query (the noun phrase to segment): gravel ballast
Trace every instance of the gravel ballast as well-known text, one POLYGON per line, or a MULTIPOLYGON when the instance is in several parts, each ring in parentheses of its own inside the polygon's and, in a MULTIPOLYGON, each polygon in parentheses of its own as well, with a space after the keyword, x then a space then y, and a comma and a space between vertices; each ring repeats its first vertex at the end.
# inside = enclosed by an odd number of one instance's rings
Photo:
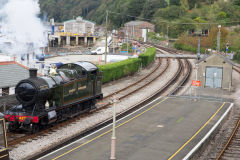
MULTIPOLYGON (((112 117, 112 109, 108 108, 100 111, 97 113, 91 114, 89 117, 83 118, 76 122, 60 129, 52 133, 50 133, 46 136, 42 136, 38 139, 24 144, 21 144, 15 148, 10 151, 10 157, 15 160, 25 159, 30 156, 40 153, 46 150, 51 146, 55 146, 65 140, 70 138, 75 135, 79 134, 84 131, 93 126, 108 119, 112 117)), ((117 104, 117 113, 123 112, 133 105, 139 102, 150 95, 155 92, 171 79, 171 78, 175 73, 177 71, 178 65, 177 61, 171 61, 169 67, 165 73, 159 78, 150 85, 149 85, 139 92, 123 100, 117 104)), ((122 88, 131 83, 136 79, 138 79, 152 70, 148 68, 136 74, 136 78, 130 77, 124 78, 113 83, 104 85, 103 89, 103 93, 107 95, 113 92, 118 89, 122 88)), ((153 63, 151 69, 157 64, 153 63)))

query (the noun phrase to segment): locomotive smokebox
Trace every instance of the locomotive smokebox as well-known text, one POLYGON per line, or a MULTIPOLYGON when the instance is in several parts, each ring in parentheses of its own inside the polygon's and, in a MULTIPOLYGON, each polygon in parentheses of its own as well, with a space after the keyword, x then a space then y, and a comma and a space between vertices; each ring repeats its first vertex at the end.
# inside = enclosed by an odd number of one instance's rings
POLYGON ((31 78, 36 78, 37 76, 37 69, 35 68, 30 68, 29 70, 29 74, 31 78))

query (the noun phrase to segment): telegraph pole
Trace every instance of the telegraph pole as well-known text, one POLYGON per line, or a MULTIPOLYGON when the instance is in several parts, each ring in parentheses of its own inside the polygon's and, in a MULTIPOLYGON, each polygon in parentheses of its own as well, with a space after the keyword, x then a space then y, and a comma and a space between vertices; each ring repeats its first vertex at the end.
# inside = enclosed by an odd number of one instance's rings
POLYGON ((127 56, 128 54, 128 26, 127 29, 127 33, 126 31, 127 39, 127 56))
POLYGON ((107 51, 108 45, 107 42, 108 44, 107 39, 108 38, 107 35, 108 37, 107 33, 108 29, 107 31, 108 27, 108 9, 106 12, 106 34, 105 32, 106 37, 105 48, 105 65, 107 62, 107 51))

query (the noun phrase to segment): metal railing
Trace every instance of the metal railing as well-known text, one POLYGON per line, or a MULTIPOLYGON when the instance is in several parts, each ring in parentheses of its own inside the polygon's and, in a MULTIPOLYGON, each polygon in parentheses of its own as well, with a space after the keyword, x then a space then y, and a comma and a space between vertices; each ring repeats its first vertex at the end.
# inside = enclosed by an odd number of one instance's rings
POLYGON ((182 87, 178 87, 179 92, 176 95, 172 94, 167 95, 170 97, 178 97, 190 99, 201 100, 215 101, 222 102, 223 100, 223 90, 219 88, 205 88, 189 86, 180 86, 182 87))

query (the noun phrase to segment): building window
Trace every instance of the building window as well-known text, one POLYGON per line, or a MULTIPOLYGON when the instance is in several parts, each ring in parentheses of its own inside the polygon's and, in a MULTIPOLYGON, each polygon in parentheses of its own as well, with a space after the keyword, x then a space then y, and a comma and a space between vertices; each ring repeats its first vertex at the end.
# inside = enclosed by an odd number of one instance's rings
POLYGON ((2 96, 8 96, 9 94, 9 87, 5 88, 2 88, 2 96))

